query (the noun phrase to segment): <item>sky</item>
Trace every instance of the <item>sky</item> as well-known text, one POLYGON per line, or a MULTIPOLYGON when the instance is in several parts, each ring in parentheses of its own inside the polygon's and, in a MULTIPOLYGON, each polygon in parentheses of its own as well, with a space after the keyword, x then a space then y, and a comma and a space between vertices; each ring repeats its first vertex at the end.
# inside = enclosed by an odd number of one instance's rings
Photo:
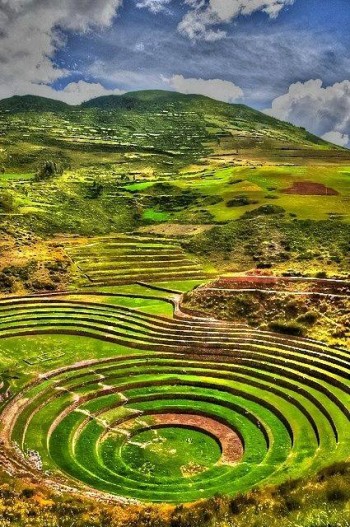
POLYGON ((338 144, 350 147, 350 0, 0 0, 0 99, 16 95, 33 94, 59 99, 73 105, 100 95, 121 94, 127 91, 150 89, 174 90, 183 93, 198 93, 231 103, 243 103, 276 117, 306 128, 316 134, 338 144))

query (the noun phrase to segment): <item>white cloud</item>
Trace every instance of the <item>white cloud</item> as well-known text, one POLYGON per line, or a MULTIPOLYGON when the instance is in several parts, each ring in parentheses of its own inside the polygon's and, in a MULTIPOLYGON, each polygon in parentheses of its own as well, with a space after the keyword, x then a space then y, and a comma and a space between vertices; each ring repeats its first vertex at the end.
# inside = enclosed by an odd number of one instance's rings
POLYGON ((139 42, 135 44, 134 49, 136 52, 140 52, 140 53, 144 52, 146 48, 144 42, 139 42))
POLYGON ((178 27, 180 32, 193 40, 201 40, 212 41, 224 38, 226 34, 225 30, 215 27, 220 25, 229 23, 241 15, 246 16, 259 11, 266 13, 271 18, 276 18, 283 8, 294 3, 294 0, 210 0, 207 4, 205 0, 185 0, 185 3, 191 8, 180 23, 178 27))
POLYGON ((167 12, 168 10, 166 6, 172 2, 172 0, 141 0, 137 2, 136 6, 139 8, 145 8, 151 11, 152 13, 156 14, 160 12, 167 12))
POLYGON ((82 33, 92 28, 102 28, 110 25, 122 0, 49 0, 0 0, 0 74, 1 80, 0 97, 5 97, 16 94, 27 93, 33 93, 37 90, 43 90, 35 85, 50 84, 67 74, 66 70, 55 67, 52 58, 56 50, 64 46, 65 40, 60 30, 69 30, 82 33))
POLYGON ((77 105, 83 102, 100 96, 111 95, 121 95, 126 92, 118 89, 110 90, 105 88, 102 84, 86 82, 81 80, 81 81, 69 83, 63 90, 57 90, 45 84, 31 84, 30 86, 24 85, 17 91, 16 95, 23 95, 30 94, 62 101, 72 105, 77 105))
POLYGON ((210 79, 210 80, 191 78, 185 78, 181 75, 174 75, 173 77, 167 80, 168 84, 176 91, 185 94, 198 94, 203 95, 222 101, 232 103, 243 97, 243 93, 242 89, 231 82, 219 79, 210 79))
POLYGON ((344 146, 350 146, 349 138, 350 136, 350 83, 349 79, 324 88, 322 80, 315 80, 310 80, 304 83, 299 82, 291 85, 287 93, 275 99, 272 103, 272 107, 264 111, 268 114, 291 123, 304 127, 315 134, 344 146))
POLYGON ((96 61, 86 69, 86 73, 91 77, 104 84, 113 84, 121 86, 124 89, 128 91, 132 91, 136 89, 148 89, 152 86, 152 89, 165 89, 166 82, 162 76, 157 72, 155 72, 151 69, 142 69, 128 70, 119 68, 119 62, 112 59, 109 61, 96 61))
POLYGON ((126 92, 118 89, 112 90, 107 89, 99 83, 93 83, 81 81, 69 83, 63 90, 58 91, 46 85, 37 85, 33 87, 32 94, 50 98, 60 100, 69 104, 76 105, 80 104, 85 101, 98 97, 108 95, 121 95, 126 92))
POLYGON ((334 144, 345 147, 349 145, 350 147, 350 137, 349 135, 334 131, 332 131, 323 135, 322 138, 323 139, 334 144))

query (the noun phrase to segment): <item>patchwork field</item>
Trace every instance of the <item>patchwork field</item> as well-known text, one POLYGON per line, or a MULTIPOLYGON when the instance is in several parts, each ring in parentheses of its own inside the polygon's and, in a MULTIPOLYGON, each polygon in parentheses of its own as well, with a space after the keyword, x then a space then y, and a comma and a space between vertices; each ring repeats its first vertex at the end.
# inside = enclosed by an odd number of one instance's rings
POLYGON ((101 521, 88 514, 92 507, 118 507, 117 527, 194 527, 212 525, 226 503, 225 526, 241 518, 242 507, 256 506, 246 525, 271 525, 293 513, 294 525, 344 527, 339 523, 299 522, 299 510, 308 511, 306 500, 296 504, 290 495, 302 479, 307 488, 330 487, 318 510, 335 510, 334 518, 342 518, 349 494, 344 487, 350 453, 350 368, 349 351, 350 319, 349 252, 350 153, 297 128, 240 105, 229 105, 201 97, 157 92, 145 92, 96 100, 74 107, 35 97, 14 98, 0 102, 0 416, 0 523, 3 509, 8 527, 27 514, 26 521, 53 526, 52 513, 67 527, 79 516, 82 525, 112 525, 107 514, 101 521), (18 509, 27 498, 35 502, 32 511, 12 514, 10 492, 16 492, 18 509), (172 521, 151 521, 151 510, 173 512, 172 521), (202 505, 205 515, 188 519, 194 503, 202 505), (144 517, 132 516, 132 507, 138 507, 144 517), (278 510, 271 507, 278 500, 278 510))
MULTIPOLYGON (((124 305, 133 300, 132 295, 122 292, 88 293, 6 299, 0 302, 0 336, 3 343, 10 342, 12 347, 20 346, 24 335, 46 340, 56 342, 54 335, 70 335, 78 340, 86 337, 113 345, 114 353, 97 360, 85 353, 72 365, 67 365, 67 358, 51 349, 34 367, 38 374, 17 393, 3 411, 1 438, 7 449, 9 469, 23 475, 33 473, 37 477, 62 486, 74 486, 91 493, 102 492, 145 501, 187 502, 221 493, 233 495, 264 483, 279 483, 304 474, 310 474, 333 462, 342 461, 348 457, 350 388, 348 353, 311 340, 251 329, 247 326, 183 315, 179 309, 179 295, 159 291, 159 296, 145 295, 144 306, 138 309, 124 305), (159 314, 169 302, 175 307, 175 317, 159 314), (158 314, 154 314, 153 303, 158 302, 158 314), (50 370, 51 363, 59 365, 50 370)), ((22 356, 28 367, 33 366, 28 356, 22 356)))
POLYGON ((120 235, 122 236, 94 238, 86 241, 74 240, 65 244, 65 249, 85 279, 85 285, 114 285, 144 281, 155 281, 183 279, 188 280, 200 280, 206 278, 206 273, 199 261, 186 255, 180 244, 180 240, 169 238, 120 235))

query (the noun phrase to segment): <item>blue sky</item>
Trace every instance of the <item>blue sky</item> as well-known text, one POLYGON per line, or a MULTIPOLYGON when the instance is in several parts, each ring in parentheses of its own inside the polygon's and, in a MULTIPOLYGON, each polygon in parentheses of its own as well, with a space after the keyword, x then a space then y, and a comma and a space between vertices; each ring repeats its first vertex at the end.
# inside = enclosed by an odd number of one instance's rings
POLYGON ((94 96, 144 89, 167 89, 188 93, 202 93, 231 103, 242 102, 281 118, 304 126, 341 144, 350 145, 350 0, 59 0, 10 0, 0 0, 0 73, 2 78, 0 97, 16 94, 32 93, 61 99, 73 105, 94 96))
POLYGON ((245 102, 264 109, 277 96, 285 93, 293 82, 319 78, 327 85, 342 81, 349 77, 350 56, 347 51, 350 47, 350 6, 348 0, 296 0, 293 5, 286 6, 275 20, 270 18, 264 13, 258 11, 249 16, 241 16, 228 23, 219 26, 227 31, 227 36, 214 42, 207 42, 201 39, 194 41, 179 32, 177 28, 187 9, 181 2, 170 2, 167 11, 154 14, 145 9, 136 8, 134 1, 126 1, 120 9, 110 28, 82 35, 70 34, 65 47, 57 53, 54 59, 59 65, 74 71, 73 75, 60 80, 56 86, 61 87, 76 79, 101 82, 105 87, 132 90, 156 88, 168 88, 162 79, 182 74, 185 78, 221 79, 233 82, 245 92, 245 102))

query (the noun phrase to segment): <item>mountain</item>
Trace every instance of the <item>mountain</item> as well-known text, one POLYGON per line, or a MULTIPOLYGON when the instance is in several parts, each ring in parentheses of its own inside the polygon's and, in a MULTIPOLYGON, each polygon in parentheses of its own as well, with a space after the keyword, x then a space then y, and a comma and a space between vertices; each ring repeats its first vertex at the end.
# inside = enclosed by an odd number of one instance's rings
POLYGON ((223 163, 227 155, 227 162, 235 163, 237 159, 284 163, 303 164, 306 158, 335 162, 350 158, 349 151, 326 142, 303 129, 271 117, 244 105, 221 102, 199 95, 188 95, 164 91, 139 91, 117 96, 97 97, 78 106, 72 106, 59 101, 33 96, 17 96, 0 101, 0 164, 12 170, 36 170, 38 165, 52 158, 66 166, 76 167, 117 163, 124 173, 144 171, 159 174, 175 174, 183 168, 192 164, 210 164, 210 159, 220 157, 223 163))
POLYGON ((97 108, 103 110, 113 110, 122 109, 131 110, 129 109, 148 110, 152 107, 157 108, 164 107, 168 105, 181 104, 188 102, 193 99, 201 96, 194 96, 184 95, 179 93, 160 90, 147 90, 143 91, 128 92, 122 95, 114 95, 98 97, 85 102, 80 106, 83 108, 97 108))
POLYGON ((0 111, 13 113, 32 112, 63 112, 69 110, 70 106, 62 101, 31 95, 26 95, 24 96, 14 96, 0 101, 0 111))
POLYGON ((116 120, 127 112, 132 122, 139 113, 143 122, 149 118, 154 121, 154 114, 164 114, 171 128, 171 120, 173 120, 174 130, 178 128, 178 116, 183 116, 185 124, 190 120, 189 126, 196 129, 200 126, 209 126, 214 134, 225 134, 225 130, 238 136, 240 131, 247 137, 278 138, 295 143, 305 144, 326 145, 326 142, 302 129, 268 116, 263 113, 241 104, 230 104, 212 99, 201 95, 186 95, 175 92, 156 90, 130 92, 122 95, 101 96, 85 102, 79 106, 72 106, 60 101, 31 95, 21 96, 16 96, 0 101, 0 112, 6 112, 11 114, 44 113, 69 114, 68 118, 77 124, 77 117, 79 122, 88 121, 90 125, 100 124, 106 119, 102 112, 108 112, 109 116, 107 120, 109 125, 114 125, 113 114, 116 120))
POLYGON ((165 111, 173 110, 186 112, 191 111, 206 117, 213 116, 221 116, 225 119, 232 120, 237 120, 236 125, 241 123, 242 129, 247 128, 242 123, 249 123, 255 127, 265 127, 269 129, 284 131, 290 136, 291 134, 297 140, 301 142, 310 142, 316 144, 327 144, 325 141, 303 129, 269 116, 261 112, 242 104, 232 104, 219 101, 213 99, 205 96, 192 94, 183 94, 160 90, 147 90, 141 91, 131 92, 121 95, 104 96, 92 99, 82 104, 80 108, 108 111, 112 112, 125 111, 130 111, 148 113, 156 111, 165 111))

